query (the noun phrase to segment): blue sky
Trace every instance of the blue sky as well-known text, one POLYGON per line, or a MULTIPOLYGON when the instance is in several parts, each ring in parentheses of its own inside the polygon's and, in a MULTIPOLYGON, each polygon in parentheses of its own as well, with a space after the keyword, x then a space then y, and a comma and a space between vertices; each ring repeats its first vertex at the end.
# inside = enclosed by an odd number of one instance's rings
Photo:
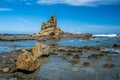
POLYGON ((0 33, 36 33, 40 30, 42 22, 46 22, 50 17, 52 14, 56 14, 58 22, 58 26, 64 31, 66 32, 70 32, 81 33, 79 32, 86 33, 120 33, 120 0, 0 0, 0 33))

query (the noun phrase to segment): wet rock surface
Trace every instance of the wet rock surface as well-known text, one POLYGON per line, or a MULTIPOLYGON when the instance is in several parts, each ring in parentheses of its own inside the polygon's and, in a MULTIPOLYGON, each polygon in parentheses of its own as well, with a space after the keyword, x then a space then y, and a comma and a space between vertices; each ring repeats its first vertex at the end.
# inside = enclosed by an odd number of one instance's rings
MULTIPOLYGON (((105 46, 87 46, 88 43, 85 42, 89 41, 89 40, 82 40, 81 38, 83 38, 78 35, 78 33, 76 37, 76 39, 78 39, 73 41, 74 44, 74 41, 78 41, 77 45, 78 44, 82 43, 86 45, 78 47, 72 46, 65 46, 59 45, 57 41, 55 40, 51 41, 53 40, 42 42, 48 45, 41 44, 41 42, 37 41, 34 42, 40 42, 33 46, 29 49, 24 48, 19 50, 15 50, 11 52, 7 53, 0 53, 0 79, 20 80, 94 80, 96 77, 96 80, 112 80, 114 74, 118 71, 120 72, 120 68, 119 70, 120 65, 119 61, 120 59, 119 44, 119 40, 115 40, 117 41, 111 45, 106 44, 105 46), (77 37, 81 37, 80 38, 78 38, 77 37)), ((50 37, 48 37, 46 36, 42 38, 43 37, 39 35, 41 34, 30 34, 29 37, 30 37, 37 40, 37 39, 41 40, 45 40, 50 37)), ((100 39, 95 38, 97 43, 103 42, 105 44, 103 41, 104 39, 107 41, 111 40, 109 39, 104 38, 103 40, 99 38, 100 39)), ((71 34, 68 36, 72 37, 76 36, 75 35, 71 34), (69 36, 72 35, 74 36, 69 36)), ((17 45, 13 45, 14 46, 11 48, 17 48, 17 45)), ((91 40, 90 39, 90 45, 92 41, 93 43, 94 41, 95 40, 91 40)), ((32 43, 30 41, 29 44, 27 42, 27 46, 28 45, 32 43)), ((65 34, 67 33, 63 33, 62 38, 64 34, 67 35, 65 34)), ((60 44, 66 44, 64 42, 60 44)), ((68 41, 69 39, 69 38, 65 40, 68 41)), ((75 38, 70 39, 72 40, 75 38)), ((12 45, 9 45, 11 47, 12 45)), ((23 43, 18 43, 21 44, 23 43)))
POLYGON ((85 40, 89 40, 92 36, 92 34, 87 33, 89 34, 77 34, 69 33, 65 33, 61 36, 64 38, 81 38, 85 40))
POLYGON ((32 55, 36 58, 38 58, 42 56, 43 55, 44 56, 48 56, 49 54, 50 47, 48 45, 40 44, 37 43, 37 45, 36 43, 32 50, 32 55))
POLYGON ((16 79, 14 80, 24 80, 22 79, 26 80, 31 79, 29 80, 34 79, 42 79, 47 80, 46 78, 40 77, 37 78, 37 75, 39 71, 38 69, 41 63, 41 65, 48 63, 46 62, 49 62, 49 60, 43 57, 40 58, 42 59, 37 58, 35 59, 32 54, 31 51, 32 53, 32 49, 21 49, 23 50, 18 50, 6 53, 4 53, 1 55, 0 56, 0 80, 1 80, 1 78, 9 79, 14 78, 16 79))
POLYGON ((103 55, 105 54, 93 54, 89 56, 88 55, 88 59, 99 59, 105 56, 103 55))
POLYGON ((73 58, 69 61, 73 64, 78 64, 80 60, 80 56, 77 54, 71 57, 73 58))
MULTIPOLYGON (((61 47, 57 45, 51 44, 49 46, 47 45, 41 44, 37 44, 32 48, 34 49, 24 49, 7 53, 2 53, 5 54, 0 56, 0 57, 2 65, 0 68, 0 74, 2 78, 4 74, 4 78, 8 78, 8 74, 10 79, 12 77, 21 80, 26 79, 24 80, 32 79, 37 80, 41 79, 46 80, 59 80, 63 79, 64 80, 66 79, 73 80, 73 78, 79 80, 80 76, 83 80, 84 79, 81 75, 83 74, 86 75, 90 78, 89 79, 87 78, 84 80, 93 80, 94 78, 94 68, 96 71, 96 67, 97 69, 98 75, 100 75, 101 75, 103 71, 101 71, 102 68, 116 69, 116 64, 114 63, 114 59, 110 57, 106 58, 107 55, 111 54, 111 52, 105 53, 101 53, 101 48, 99 47, 75 47, 71 46, 65 47, 61 47), (18 70, 20 69, 16 67, 16 61, 18 61, 20 60, 21 65, 20 63, 18 66, 22 66, 22 61, 26 62, 25 64, 26 66, 30 65, 28 64, 29 62, 31 66, 25 68, 25 65, 23 70, 18 70), (40 68, 35 68, 31 65, 34 65, 35 58, 39 59, 40 63, 40 68), (107 62, 105 65, 105 63, 101 64, 99 63, 103 62, 104 59, 104 57, 107 62), (43 55, 50 55, 50 57, 46 56, 40 56, 43 55), (26 70, 31 71, 35 71, 33 72, 26 72, 26 70), (48 54, 49 50, 50 52, 55 54, 48 54), (51 72, 53 72, 57 73, 52 75, 51 72), (43 54, 40 54, 39 52, 40 50, 43 54), (19 56, 21 57, 17 60, 19 56), (91 77, 88 76, 91 74, 91 77), (93 60, 91 59, 95 59, 95 61, 93 60), (3 73, 3 69, 5 69, 4 71, 3 73), (71 75, 72 74, 76 74, 75 75, 71 75), (56 75, 57 76, 53 76, 53 75, 56 75), (46 76, 43 75, 47 74, 46 75, 46 76), (95 52, 96 54, 93 53, 95 52), (68 77, 69 74, 70 76, 68 77), (45 52, 44 50, 45 48, 45 52), (3 66, 4 64, 4 68, 3 66), (99 66, 99 70, 98 68, 99 66), (39 56, 38 54, 39 53, 39 56), (37 56, 34 56, 35 55, 37 56), (9 58, 11 59, 8 59, 9 58), (61 75, 62 74, 64 75, 61 75)), ((114 72, 113 72, 110 74, 114 74, 114 72)), ((105 75, 108 74, 107 72, 105 75)), ((101 78, 99 79, 104 79, 102 78, 101 78)), ((36 65, 35 67, 37 67, 36 65)))
POLYGON ((106 63, 106 65, 105 63, 103 67, 108 68, 114 68, 116 66, 114 64, 110 64, 106 63))
POLYGON ((87 66, 86 67, 90 65, 90 63, 88 62, 84 62, 83 66, 87 66))
POLYGON ((8 53, 4 53, 1 55, 0 56, 1 57, 0 60, 0 74, 3 73, 1 74, 11 73, 15 71, 16 69, 16 65, 15 65, 18 54, 19 51, 15 51, 8 53))

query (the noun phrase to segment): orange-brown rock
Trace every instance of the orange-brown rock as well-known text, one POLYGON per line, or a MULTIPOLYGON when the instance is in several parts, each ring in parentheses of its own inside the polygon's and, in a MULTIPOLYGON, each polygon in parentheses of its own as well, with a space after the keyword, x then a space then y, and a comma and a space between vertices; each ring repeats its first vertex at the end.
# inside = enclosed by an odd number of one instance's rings
POLYGON ((21 70, 28 71, 34 71, 39 68, 40 64, 40 59, 39 58, 43 55, 49 55, 49 46, 43 44, 39 44, 37 43, 33 48, 31 52, 27 51, 29 50, 23 49, 22 50, 20 54, 19 53, 16 64, 16 68, 21 70))
POLYGON ((41 37, 42 36, 50 36, 48 37, 54 36, 55 39, 55 35, 57 37, 61 37, 63 32, 61 30, 57 25, 57 20, 55 15, 54 15, 50 18, 51 19, 47 21, 47 22, 42 24, 42 27, 39 33, 41 37))
POLYGON ((40 44, 37 43, 37 45, 36 43, 32 50, 32 55, 36 58, 38 58, 42 56, 43 55, 49 55, 49 49, 50 47, 48 45, 40 44))
POLYGON ((16 66, 16 68, 21 70, 28 71, 34 71, 39 68, 40 64, 39 58, 35 58, 33 57, 31 52, 26 51, 20 54, 19 55, 17 59, 16 66))

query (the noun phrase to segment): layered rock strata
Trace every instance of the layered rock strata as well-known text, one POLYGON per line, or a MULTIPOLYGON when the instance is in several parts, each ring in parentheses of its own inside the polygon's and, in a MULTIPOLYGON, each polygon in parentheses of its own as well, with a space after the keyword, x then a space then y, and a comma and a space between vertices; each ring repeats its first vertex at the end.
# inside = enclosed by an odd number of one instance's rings
POLYGON ((51 16, 51 17, 46 23, 42 23, 42 26, 40 32, 39 31, 40 36, 44 36, 55 37, 61 37, 63 33, 59 27, 57 25, 57 20, 55 15, 51 16))

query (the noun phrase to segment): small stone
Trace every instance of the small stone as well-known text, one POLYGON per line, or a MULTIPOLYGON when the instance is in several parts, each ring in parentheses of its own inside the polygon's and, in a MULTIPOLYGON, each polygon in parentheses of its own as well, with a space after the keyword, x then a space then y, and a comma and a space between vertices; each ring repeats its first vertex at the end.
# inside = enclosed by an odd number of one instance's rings
POLYGON ((107 58, 107 60, 106 60, 108 63, 113 62, 113 59, 111 58, 107 58))
POLYGON ((76 55, 74 55, 72 59, 80 59, 80 57, 77 53, 76 55))
POLYGON ((0 72, 2 72, 2 68, 0 68, 0 72))
POLYGON ((28 51, 24 48, 23 47, 21 51, 23 52, 25 52, 28 51))
POLYGON ((119 44, 115 44, 114 43, 113 48, 117 48, 120 47, 120 45, 119 44))
POLYGON ((78 55, 74 55, 70 61, 72 64, 78 64, 80 60, 80 56, 78 55))
POLYGON ((108 68, 114 68, 116 66, 113 64, 109 64, 107 63, 103 65, 103 67, 108 68))
POLYGON ((71 67, 71 71, 75 72, 79 70, 78 69, 77 67, 73 67, 72 69, 71 67))
POLYGON ((83 66, 89 66, 91 64, 88 62, 84 62, 83 66))
POLYGON ((9 71, 9 68, 3 68, 3 72, 6 73, 10 72, 9 71))
POLYGON ((6 58, 8 56, 3 55, 2 58, 6 58))

